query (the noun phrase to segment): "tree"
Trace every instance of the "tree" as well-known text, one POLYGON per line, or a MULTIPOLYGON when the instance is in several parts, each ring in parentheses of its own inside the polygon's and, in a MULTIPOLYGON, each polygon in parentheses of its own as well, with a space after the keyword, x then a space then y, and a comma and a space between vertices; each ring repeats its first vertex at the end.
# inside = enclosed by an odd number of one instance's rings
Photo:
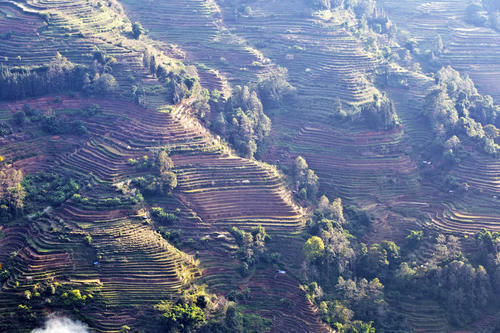
POLYGON ((205 312, 195 304, 188 304, 179 300, 176 304, 171 301, 162 301, 154 306, 155 310, 161 313, 161 319, 165 324, 167 331, 175 331, 179 330, 183 332, 188 332, 201 326, 205 321, 205 312))
POLYGON ((140 36, 145 33, 145 29, 143 28, 142 24, 136 21, 136 22, 133 23, 132 28, 132 33, 135 39, 139 39, 140 36))
POLYGON ((318 177, 313 170, 309 169, 307 171, 306 177, 305 184, 307 188, 307 193, 309 198, 313 199, 315 198, 319 188, 319 179, 318 177))
POLYGON ((129 326, 125 325, 123 325, 120 330, 120 333, 129 333, 131 329, 129 326))
POLYGON ((408 243, 409 248, 416 248, 416 246, 420 243, 423 238, 424 233, 423 232, 422 230, 416 231, 411 229, 409 235, 406 236, 406 239, 408 243))
POLYGON ((342 103, 339 97, 337 96, 334 101, 333 104, 333 116, 341 120, 345 119, 347 116, 347 112, 343 110, 343 108, 342 103))
POLYGON ((21 212, 24 207, 24 200, 26 196, 26 192, 22 184, 23 176, 23 171, 12 168, 8 168, 0 171, 0 204, 4 205, 16 216, 21 212))
POLYGON ((294 163, 296 177, 302 178, 303 177, 306 175, 306 170, 307 172, 308 165, 306 161, 302 156, 298 156, 295 160, 295 165, 294 163))
POLYGON ((242 86, 236 85, 232 95, 227 102, 223 112, 218 113, 214 126, 220 134, 228 136, 230 141, 242 155, 252 158, 257 151, 258 147, 270 133, 271 129, 271 121, 268 116, 264 113, 262 103, 256 91, 246 86, 242 86))
POLYGON ((282 101, 289 99, 293 99, 296 92, 296 88, 291 85, 287 80, 288 73, 287 69, 282 67, 278 67, 277 71, 273 73, 268 77, 264 79, 259 83, 258 87, 259 95, 263 103, 267 107, 275 107, 279 105, 282 101))
POLYGON ((169 157, 167 152, 163 150, 158 154, 157 161, 159 170, 162 175, 166 173, 168 171, 174 166, 173 163, 172 159, 169 157))
POLYGON ((311 261, 314 261, 320 258, 324 255, 325 250, 325 246, 323 240, 319 237, 315 236, 311 236, 306 242, 303 248, 303 252, 307 259, 311 261))
POLYGON ((177 187, 177 179, 176 174, 170 171, 167 171, 161 175, 161 182, 160 189, 159 187, 160 192, 165 194, 169 192, 177 187))
POLYGON ((362 257, 359 263, 359 270, 365 277, 369 278, 373 278, 377 276, 383 276, 388 268, 390 263, 388 259, 388 253, 386 249, 380 244, 374 244, 368 248, 368 252, 362 257))
POLYGON ((460 144, 460 139, 455 135, 451 137, 444 143, 444 147, 448 149, 453 149, 457 148, 460 144))
POLYGON ((482 14, 483 9, 480 4, 472 3, 466 8, 466 12, 465 21, 469 23, 478 26, 484 26, 488 20, 488 17, 482 14))
POLYGON ((97 81, 97 91, 101 94, 105 94, 114 92, 118 87, 118 83, 114 77, 110 74, 109 73, 105 73, 101 75, 100 76, 97 81))
POLYGON ((438 34, 434 42, 434 48, 437 55, 442 54, 444 50, 444 44, 441 35, 438 34))
POLYGON ((151 68, 150 67, 151 55, 148 49, 145 49, 144 53, 143 51, 143 66, 147 69, 151 68))
POLYGON ((343 209, 342 202, 341 198, 337 198, 330 204, 329 208, 333 218, 338 221, 341 225, 345 223, 346 221, 343 213, 343 209))
POLYGON ((242 329, 242 318, 241 313, 239 313, 236 309, 234 305, 230 305, 227 309, 226 311, 225 322, 226 326, 232 331, 230 332, 240 332, 242 329))
POLYGON ((17 125, 22 127, 24 125, 26 117, 26 115, 24 111, 19 111, 15 113, 13 117, 14 119, 14 121, 17 125))
POLYGON ((340 228, 335 228, 331 225, 321 233, 321 239, 323 240, 325 249, 325 256, 327 263, 324 270, 329 274, 333 271, 336 275, 345 273, 344 272, 349 268, 355 257, 355 253, 345 232, 340 228))
POLYGON ((491 139, 494 139, 500 135, 500 131, 492 124, 487 124, 487 125, 483 127, 483 129, 485 133, 486 136, 491 139))
POLYGON ((329 212, 329 207, 330 205, 328 197, 326 195, 322 195, 319 200, 318 205, 318 211, 321 213, 325 214, 329 212))

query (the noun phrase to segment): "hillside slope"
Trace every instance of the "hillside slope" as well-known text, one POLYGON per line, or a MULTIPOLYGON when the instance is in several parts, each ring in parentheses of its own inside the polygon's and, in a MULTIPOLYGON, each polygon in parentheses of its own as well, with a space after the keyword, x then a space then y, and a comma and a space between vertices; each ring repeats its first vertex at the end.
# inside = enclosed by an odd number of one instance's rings
MULTIPOLYGON (((300 254, 301 243, 294 241, 303 224, 301 209, 294 204, 277 171, 268 165, 236 156, 192 118, 190 99, 171 108, 161 95, 161 84, 143 64, 144 49, 150 51, 173 72, 182 65, 149 45, 149 40, 130 39, 130 25, 118 3, 112 2, 106 8, 92 2, 29 2, 2 2, 2 27, 21 25, 2 46, 5 66, 44 66, 59 54, 76 64, 96 66, 96 52, 113 58, 113 73, 119 85, 112 98, 46 97, 4 104, 0 107, 3 120, 8 121, 27 108, 41 114, 80 121, 87 131, 83 136, 72 133, 53 135, 41 132, 33 119, 23 129, 1 138, 0 154, 5 160, 4 167, 21 170, 27 175, 45 171, 72 178, 82 185, 76 196, 68 199, 59 207, 50 207, 32 220, 25 217, 2 227, 2 262, 16 268, 3 286, 2 293, 9 301, 4 304, 2 328, 9 329, 16 317, 15 305, 23 302, 23 293, 46 281, 91 292, 98 298, 81 311, 81 315, 94 328, 102 332, 118 332, 123 325, 135 326, 143 313, 134 313, 134 307, 154 304, 179 295, 201 276, 212 292, 223 293, 245 286, 258 290, 273 282, 273 272, 267 270, 240 281, 232 242, 227 227, 234 226, 245 229, 262 224, 278 243, 281 236, 293 242, 288 249, 300 254), (147 199, 146 207, 132 195, 116 188, 143 174, 127 161, 150 156, 162 148, 168 148, 179 184, 172 197, 147 199), (192 252, 201 238, 208 241, 195 258, 176 249, 159 232, 149 215, 149 203, 177 213, 179 219, 175 226, 192 245, 182 247, 192 252), (141 102, 156 108, 154 111, 123 100, 130 99, 129 91, 136 83, 147 89, 141 102), (82 117, 83 111, 97 104, 100 111, 97 116, 82 117), (24 21, 29 22, 28 28, 21 28, 24 21), (217 263, 228 262, 227 269, 217 263)), ((273 319, 273 331, 282 331, 285 326, 301 327, 305 331, 325 330, 295 279, 290 276, 285 287, 263 299, 250 299, 248 306, 273 319), (283 292, 289 294, 296 306, 276 312, 270 298, 278 304, 283 292), (292 315, 296 307, 301 315, 292 315)), ((169 44, 161 43, 159 47, 170 55, 178 56, 169 44)), ((43 308, 37 305, 36 311, 41 314, 43 308)))

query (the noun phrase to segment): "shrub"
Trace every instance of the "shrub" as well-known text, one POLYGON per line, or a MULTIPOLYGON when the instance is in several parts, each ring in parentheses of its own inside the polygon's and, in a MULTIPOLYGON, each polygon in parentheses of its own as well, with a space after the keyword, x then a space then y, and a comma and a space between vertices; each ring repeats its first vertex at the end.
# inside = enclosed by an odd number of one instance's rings
POLYGON ((161 319, 167 327, 178 329, 182 331, 188 332, 201 326, 205 321, 205 314, 203 310, 195 304, 188 304, 181 301, 174 303, 171 301, 162 301, 154 306, 155 310, 161 313, 161 319))
POLYGON ((92 241, 92 237, 91 236, 87 234, 84 238, 85 242, 89 245, 91 245, 92 241))
POLYGON ((174 214, 165 212, 162 207, 152 207, 151 212, 153 217, 154 217, 161 223, 169 223, 169 224, 174 222, 177 220, 177 216, 174 214))
POLYGON ((140 36, 145 33, 145 29, 143 28, 142 24, 138 22, 134 22, 132 26, 132 33, 135 39, 139 39, 140 36))
POLYGON ((26 116, 25 112, 23 111, 18 111, 20 112, 16 112, 13 117, 14 121, 18 126, 22 126, 25 124, 26 116))
POLYGON ((306 242, 303 248, 304 255, 305 255, 308 260, 313 261, 317 259, 322 257, 324 255, 325 247, 325 246, 322 239, 321 238, 316 236, 311 236, 306 242))

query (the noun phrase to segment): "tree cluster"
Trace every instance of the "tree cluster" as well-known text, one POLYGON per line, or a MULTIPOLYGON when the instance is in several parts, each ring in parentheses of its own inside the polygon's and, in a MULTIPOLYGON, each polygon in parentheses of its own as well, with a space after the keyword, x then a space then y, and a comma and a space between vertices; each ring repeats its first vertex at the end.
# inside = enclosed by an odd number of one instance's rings
POLYGON ((89 67, 81 65, 76 65, 70 62, 70 61, 58 53, 48 65, 36 67, 15 67, 11 68, 2 65, 0 69, 0 99, 7 100, 12 100, 23 99, 27 97, 34 97, 52 93, 67 91, 83 91, 87 93, 105 94, 113 92, 117 88, 118 84, 111 74, 111 67, 115 60, 111 57, 100 56, 95 56, 93 65, 89 67))
POLYGON ((157 155, 154 162, 147 157, 149 156, 144 156, 142 160, 130 159, 129 158, 128 163, 135 166, 140 170, 151 170, 155 172, 155 174, 150 174, 132 179, 134 180, 130 183, 145 193, 156 194, 168 194, 177 187, 177 178, 175 173, 170 170, 173 166, 173 162, 165 150, 161 150, 157 155))
POLYGON ((23 179, 23 172, 12 167, 5 167, 0 170, 0 222, 6 222, 16 217, 20 216, 23 212, 26 193, 22 183, 23 179))
POLYGON ((392 23, 384 11, 379 8, 377 8, 375 0, 305 0, 310 7, 317 10, 327 10, 337 8, 347 9, 353 12, 360 21, 360 27, 362 30, 369 25, 375 33, 391 33, 394 29, 392 23))
POLYGON ((22 184, 26 192, 26 200, 28 203, 27 208, 36 208, 45 205, 58 206, 70 198, 80 189, 80 185, 74 180, 68 177, 58 175, 54 173, 46 172, 39 172, 39 173, 28 175, 23 180, 22 184))
POLYGON ((415 298, 432 299, 441 305, 451 323, 458 327, 463 327, 480 318, 486 309, 494 305, 498 305, 498 300, 495 296, 500 290, 500 263, 498 259, 500 251, 500 233, 485 230, 475 235, 476 251, 467 258, 461 251, 460 240, 455 236, 426 235, 421 231, 412 230, 401 248, 392 241, 385 241, 367 246, 348 233, 338 221, 330 220, 317 211, 309 226, 310 237, 304 245, 304 253, 308 263, 308 280, 312 281, 305 288, 309 298, 318 305, 322 318, 334 328, 348 331, 357 320, 366 324, 372 321, 377 330, 408 329, 405 318, 393 310, 384 299, 386 294, 399 299, 415 298), (429 257, 429 243, 432 250, 429 257), (333 234, 332 229, 338 230, 333 234))
MULTIPOLYGON (((27 124, 39 124, 39 125, 43 131, 51 135, 71 134, 76 135, 83 135, 87 133, 87 129, 82 120, 69 120, 67 116, 62 114, 59 114, 51 108, 49 107, 47 111, 43 112, 25 104, 22 111, 16 112, 13 117, 13 123, 21 128, 27 124)), ((88 116, 95 114, 92 106, 79 111, 81 115, 88 116)))
POLYGON ((239 246, 238 253, 238 257, 242 262, 242 266, 240 267, 240 271, 243 276, 247 276, 252 267, 261 260, 265 259, 266 243, 270 238, 263 227, 259 226, 254 228, 248 232, 239 229, 235 227, 231 227, 230 231, 239 246))
POLYGON ((295 182, 295 190, 299 198, 303 200, 308 200, 315 201, 319 188, 319 179, 313 170, 309 168, 307 162, 302 156, 299 156, 295 159, 293 171, 293 175, 295 182))
POLYGON ((411 290, 419 296, 434 299, 439 302, 445 310, 451 322, 459 327, 469 324, 480 317, 486 308, 494 304, 498 304, 498 300, 493 295, 498 294, 500 283, 500 263, 494 257, 498 256, 500 248, 500 234, 487 231, 482 231, 475 236, 477 245, 480 250, 477 254, 467 257, 460 251, 460 243, 458 237, 441 235, 433 236, 427 236, 419 235, 420 240, 415 248, 415 241, 409 249, 414 249, 413 251, 408 251, 398 267, 395 271, 393 284, 400 290, 411 290), (431 257, 427 259, 425 263, 419 265, 414 259, 421 249, 424 240, 431 243, 433 247, 433 252, 431 257))
MULTIPOLYGON (((143 53, 143 66, 154 76, 160 81, 167 90, 166 95, 167 100, 172 104, 178 104, 185 98, 190 97, 195 87, 199 84, 197 78, 190 76, 185 69, 181 69, 179 73, 172 71, 162 63, 159 63, 159 56, 151 53, 147 48, 143 53)), ((141 97, 140 92, 137 86, 134 86, 132 90, 132 95, 136 102, 141 102, 141 97)))
POLYGON ((258 144, 262 143, 263 139, 270 134, 271 126, 271 121, 264 113, 262 104, 256 91, 251 89, 247 86, 236 86, 233 91, 232 95, 226 103, 224 111, 218 113, 214 125, 216 131, 227 138, 242 155, 252 158, 257 151, 258 144))
POLYGON ((323 320, 336 330, 340 332, 355 332, 360 329, 367 332, 372 332, 377 327, 401 328, 404 322, 397 323, 397 314, 388 310, 385 299, 384 286, 381 281, 383 269, 389 266, 399 249, 393 242, 384 242, 380 244, 373 244, 368 250, 366 245, 357 241, 347 228, 354 228, 344 214, 341 200, 338 198, 330 202, 326 196, 321 196, 315 214, 308 224, 309 239, 305 243, 303 249, 304 255, 307 261, 307 280, 311 282, 305 288, 308 296, 318 307, 323 320))
POLYGON ((495 155, 499 148, 494 139, 499 135, 498 127, 500 127, 500 106, 494 105, 491 96, 483 96, 478 93, 471 79, 467 76, 462 76, 449 66, 438 71, 436 78, 438 86, 426 96, 426 104, 424 112, 431 121, 435 132, 443 147, 452 153, 464 139, 470 138, 477 142, 485 152, 495 155))
POLYGON ((48 205, 57 206, 69 199, 79 190, 80 186, 76 181, 68 177, 62 176, 49 172, 41 172, 24 176, 21 170, 17 170, 11 167, 7 167, 0 170, 0 222, 5 222, 29 212, 35 212, 44 208, 48 205))
POLYGON ((33 327, 40 326, 46 318, 42 309, 50 310, 50 312, 63 310, 78 313, 85 307, 93 304, 98 295, 94 295, 94 288, 78 289, 66 284, 63 284, 51 278, 41 282, 36 282, 27 287, 23 287, 24 291, 20 290, 20 304, 18 304, 16 311, 7 316, 3 317, 7 322, 8 327, 19 327, 28 323, 33 327))
MULTIPOLYGON (((211 333, 244 333, 267 332, 271 326, 271 320, 262 317, 258 315, 245 313, 241 310, 239 306, 233 302, 229 302, 223 297, 216 298, 199 292, 189 296, 183 295, 178 299, 162 301, 154 306, 154 319, 158 318, 158 329, 154 332, 188 332, 211 333)), ((144 320, 152 321, 150 317, 144 320)))
POLYGON ((361 114, 366 122, 367 126, 375 130, 390 130, 399 125, 399 119, 392 101, 385 95, 380 96, 374 94, 374 101, 370 103, 365 104, 361 106, 361 114))
POLYGON ((474 2, 468 5, 466 9, 465 16, 465 21, 476 26, 485 27, 490 27, 500 32, 500 6, 498 1, 492 0, 483 0, 480 2, 474 2))

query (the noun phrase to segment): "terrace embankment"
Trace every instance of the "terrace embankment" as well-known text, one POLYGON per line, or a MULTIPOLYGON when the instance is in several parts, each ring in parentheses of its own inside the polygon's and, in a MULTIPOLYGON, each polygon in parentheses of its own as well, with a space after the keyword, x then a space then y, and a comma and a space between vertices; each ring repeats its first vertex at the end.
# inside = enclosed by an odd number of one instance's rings
MULTIPOLYGON (((16 242, 17 229, 6 233, 6 240, 3 245, 17 250, 16 265, 20 269, 5 286, 12 286, 15 281, 22 281, 21 289, 9 289, 8 293, 16 294, 30 287, 24 276, 31 276, 33 281, 48 278, 60 279, 70 283, 82 280, 96 282, 108 308, 87 312, 89 320, 95 328, 103 332, 115 332, 125 323, 133 323, 134 315, 130 311, 132 304, 152 304, 180 292, 202 273, 203 280, 215 291, 224 293, 240 286, 234 257, 235 245, 226 229, 231 226, 247 229, 261 224, 274 238, 287 237, 295 240, 295 234, 302 229, 302 212, 292 201, 277 171, 266 164, 237 157, 183 113, 188 106, 181 105, 171 113, 154 112, 131 103, 116 100, 63 98, 55 105, 52 97, 3 105, 2 108, 18 113, 27 102, 31 108, 45 112, 50 106, 56 114, 63 110, 80 109, 97 103, 102 111, 99 115, 84 120, 89 133, 79 138, 72 135, 61 135, 59 140, 73 143, 65 150, 42 153, 45 169, 65 175, 87 184, 80 194, 80 199, 70 200, 27 225, 29 236, 16 242), (144 173, 126 162, 131 158, 139 158, 163 147, 169 148, 178 180, 178 186, 171 197, 152 198, 151 204, 173 211, 179 208, 179 221, 172 227, 181 231, 185 239, 192 239, 195 247, 205 244, 198 252, 199 267, 194 257, 184 254, 171 245, 149 224, 144 222, 147 216, 139 207, 130 204, 113 186, 144 173), (85 243, 86 234, 92 237, 90 245, 85 243), (38 259, 32 254, 43 253, 46 257, 38 259), (44 264, 30 263, 34 260, 42 260, 44 264)), ((309 316, 314 311, 296 282, 290 288, 289 293, 296 293, 301 305, 306 307, 300 319, 305 326, 318 321, 316 316, 309 316)), ((281 319, 275 324, 276 330, 291 323, 293 309, 284 309, 281 319)), ((19 138, 12 138, 2 149, 2 153, 15 150, 14 146, 27 143, 19 138)), ((21 157, 13 164, 30 173, 30 165, 21 157)), ((32 153, 37 156, 35 145, 43 146, 45 135, 32 140, 32 153)), ((295 242, 294 252, 300 255, 301 243, 295 242)), ((270 311, 266 306, 262 304, 263 311, 270 311)), ((267 272, 272 279, 273 272, 267 272)))
POLYGON ((467 6, 471 3, 457 0, 451 0, 430 2, 422 0, 414 1, 396 1, 391 0, 382 2, 383 8, 389 14, 389 18, 401 28, 409 31, 410 35, 420 43, 419 48, 432 50, 438 35, 442 38, 444 45, 443 53, 438 56, 444 65, 450 65, 454 68, 470 75, 478 87, 481 93, 492 95, 498 103, 500 96, 500 89, 496 83, 500 70, 500 61, 498 56, 500 44, 500 33, 490 28, 474 26, 465 22, 467 6))

